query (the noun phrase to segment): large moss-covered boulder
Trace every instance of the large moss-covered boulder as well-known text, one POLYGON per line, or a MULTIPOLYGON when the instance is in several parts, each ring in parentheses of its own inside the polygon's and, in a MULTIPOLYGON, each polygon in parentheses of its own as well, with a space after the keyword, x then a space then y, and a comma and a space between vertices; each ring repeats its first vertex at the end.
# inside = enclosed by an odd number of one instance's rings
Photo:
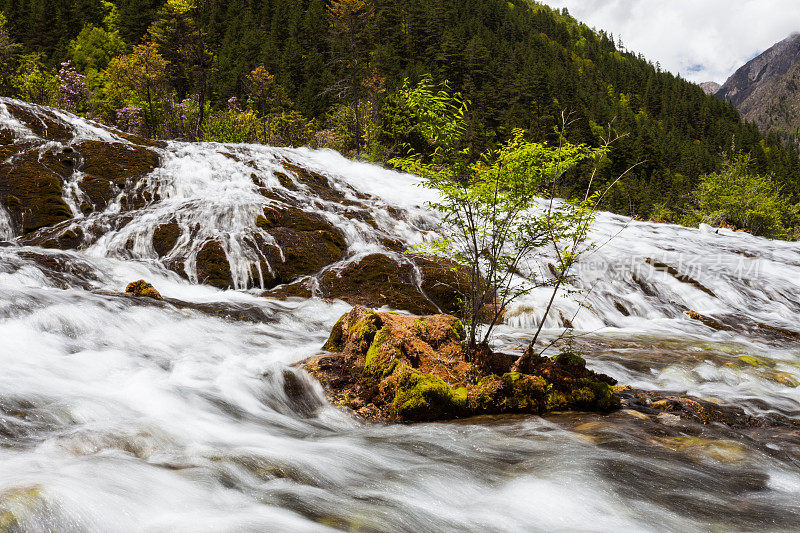
POLYGON ((347 265, 342 268, 330 270, 322 276, 320 284, 323 296, 334 299, 341 299, 355 305, 374 307, 386 306, 394 309, 405 310, 415 314, 432 314, 438 312, 435 304, 421 294, 414 277, 414 266, 408 261, 399 261, 390 256, 382 254, 371 254, 347 265))
POLYGON ((346 243, 342 233, 321 215, 304 211, 290 206, 267 206, 256 221, 256 226, 268 234, 274 242, 269 242, 260 235, 254 235, 253 241, 264 258, 261 262, 259 274, 254 270, 252 277, 255 282, 263 279, 265 288, 271 288, 283 284, 291 283, 300 277, 315 274, 325 267, 342 259, 346 249, 346 243))
POLYGON ((590 371, 576 360, 564 356, 555 359, 543 358, 541 373, 498 372, 488 373, 467 360, 464 348, 464 328, 456 318, 449 315, 415 316, 375 311, 358 306, 338 320, 323 349, 332 352, 307 362, 306 369, 320 381, 334 404, 350 408, 366 418, 399 421, 441 420, 483 414, 518 413, 540 414, 552 410, 574 409, 606 412, 619 406, 619 401, 612 389, 613 379, 590 371))
POLYGON ((233 280, 230 265, 225 251, 221 243, 216 241, 208 241, 199 251, 196 258, 196 269, 198 280, 201 283, 224 289, 233 287, 233 280))

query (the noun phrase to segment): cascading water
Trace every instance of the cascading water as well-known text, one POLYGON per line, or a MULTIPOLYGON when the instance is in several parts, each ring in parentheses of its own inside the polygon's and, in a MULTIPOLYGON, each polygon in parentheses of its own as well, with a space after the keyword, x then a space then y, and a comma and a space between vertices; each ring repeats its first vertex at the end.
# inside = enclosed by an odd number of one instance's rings
MULTIPOLYGON (((259 258, 250 241, 258 214, 278 198, 261 195, 260 188, 289 195, 304 209, 324 217, 343 232, 348 252, 331 269, 373 252, 396 254, 383 245, 386 237, 416 244, 437 230, 437 219, 423 207, 431 192, 416 186, 416 178, 344 159, 334 152, 238 145, 167 143, 157 149, 162 163, 139 183, 137 193, 154 199, 126 212, 122 192, 103 209, 84 215, 75 189, 67 189, 80 213, 64 227, 101 228, 79 252, 13 245, 0 248, 0 530, 55 531, 558 531, 797 530, 800 520, 800 441, 793 431, 773 432, 767 427, 739 431, 718 425, 694 426, 629 412, 473 419, 454 423, 387 426, 364 424, 327 405, 320 388, 293 364, 318 353, 333 323, 350 306, 315 298, 278 301, 260 297, 260 289, 223 291, 198 284, 192 261, 207 240, 222 242, 236 287, 261 286, 251 278, 259 258), (296 178, 286 163, 325 175, 346 200, 330 200, 296 178), (167 256, 159 257, 152 246, 153 229, 175 218, 181 236, 167 256), (150 280, 172 304, 119 295, 130 280, 150 280), (374 224, 350 215, 348 208, 370 211, 374 224), (180 257, 187 281, 169 264, 180 257)), ((548 340, 571 324, 591 366, 639 388, 682 393, 737 404, 754 416, 780 415, 800 424, 800 369, 795 335, 800 307, 800 248, 794 243, 776 242, 731 232, 644 223, 603 212, 592 236, 596 245, 579 268, 580 292, 558 299, 545 331, 548 340), (692 310, 726 327, 717 330, 685 314, 692 310)), ((512 308, 497 341, 511 351, 528 342, 549 294, 538 290, 512 308)), ((59 115, 82 139, 127 144, 129 139, 66 114, 59 115)), ((17 132, 17 143, 38 137, 0 105, 0 124, 17 132)), ((0 239, 13 239, 11 215, 0 209, 0 239)), ((75 139, 40 148, 59 152, 75 139)))

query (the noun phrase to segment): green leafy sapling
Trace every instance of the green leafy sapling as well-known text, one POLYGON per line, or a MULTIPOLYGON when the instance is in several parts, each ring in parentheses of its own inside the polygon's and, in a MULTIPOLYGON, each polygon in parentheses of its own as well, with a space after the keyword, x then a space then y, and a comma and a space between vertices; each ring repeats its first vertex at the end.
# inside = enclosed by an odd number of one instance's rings
MULTIPOLYGON (((572 201, 555 200, 555 184, 565 172, 572 170, 585 161, 599 162, 607 153, 608 147, 596 148, 559 141, 558 147, 527 141, 523 130, 515 130, 509 141, 474 158, 465 140, 467 104, 459 94, 450 94, 447 85, 438 86, 428 77, 415 85, 405 82, 398 95, 405 108, 413 116, 416 132, 427 140, 432 150, 423 154, 410 149, 406 156, 392 159, 390 163, 403 170, 424 177, 423 185, 438 192, 439 199, 430 203, 431 207, 441 214, 447 235, 422 244, 421 248, 434 255, 454 260, 469 270, 469 280, 462 296, 461 316, 467 335, 467 351, 470 356, 487 351, 493 331, 514 301, 541 286, 553 286, 553 299, 561 286, 568 281, 572 268, 583 250, 600 194, 587 192, 584 198, 572 201), (549 270, 553 277, 542 275, 549 270)), ((552 305, 552 298, 545 315, 552 305)))

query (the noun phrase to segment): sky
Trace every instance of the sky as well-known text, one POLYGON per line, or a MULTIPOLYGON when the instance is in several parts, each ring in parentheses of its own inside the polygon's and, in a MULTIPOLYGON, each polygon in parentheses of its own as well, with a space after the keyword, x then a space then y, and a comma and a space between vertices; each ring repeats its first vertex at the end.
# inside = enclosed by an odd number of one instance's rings
POLYGON ((662 68, 697 83, 708 81, 722 83, 741 66, 754 57, 795 32, 800 32, 800 0, 538 0, 554 8, 567 7, 572 16, 591 27, 613 33, 616 40, 621 36, 625 48, 636 53, 641 53, 652 62, 660 62, 662 68))

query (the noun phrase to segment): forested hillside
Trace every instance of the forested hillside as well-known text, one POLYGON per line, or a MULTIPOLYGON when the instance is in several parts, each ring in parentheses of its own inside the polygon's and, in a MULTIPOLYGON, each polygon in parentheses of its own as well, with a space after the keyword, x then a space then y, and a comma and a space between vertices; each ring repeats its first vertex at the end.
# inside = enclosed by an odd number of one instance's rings
POLYGON ((477 151, 509 137, 513 128, 524 128, 531 139, 554 139, 564 109, 572 112, 567 139, 597 146, 609 122, 622 138, 615 143, 607 176, 616 176, 635 163, 641 163, 615 188, 605 207, 646 218, 665 205, 679 214, 703 175, 721 169, 726 152, 748 152, 757 172, 772 173, 794 203, 800 193, 800 160, 795 149, 743 122, 734 106, 704 94, 702 89, 625 50, 609 34, 595 32, 563 13, 523 0, 336 0, 228 0, 115 0, 0 0, 7 39, 0 38, 3 72, 0 81, 4 93, 81 112, 130 131, 157 137, 329 146, 349 154, 384 161, 397 154, 405 141, 424 144, 392 97, 405 78, 416 80, 429 73, 469 99, 470 139, 477 151))

